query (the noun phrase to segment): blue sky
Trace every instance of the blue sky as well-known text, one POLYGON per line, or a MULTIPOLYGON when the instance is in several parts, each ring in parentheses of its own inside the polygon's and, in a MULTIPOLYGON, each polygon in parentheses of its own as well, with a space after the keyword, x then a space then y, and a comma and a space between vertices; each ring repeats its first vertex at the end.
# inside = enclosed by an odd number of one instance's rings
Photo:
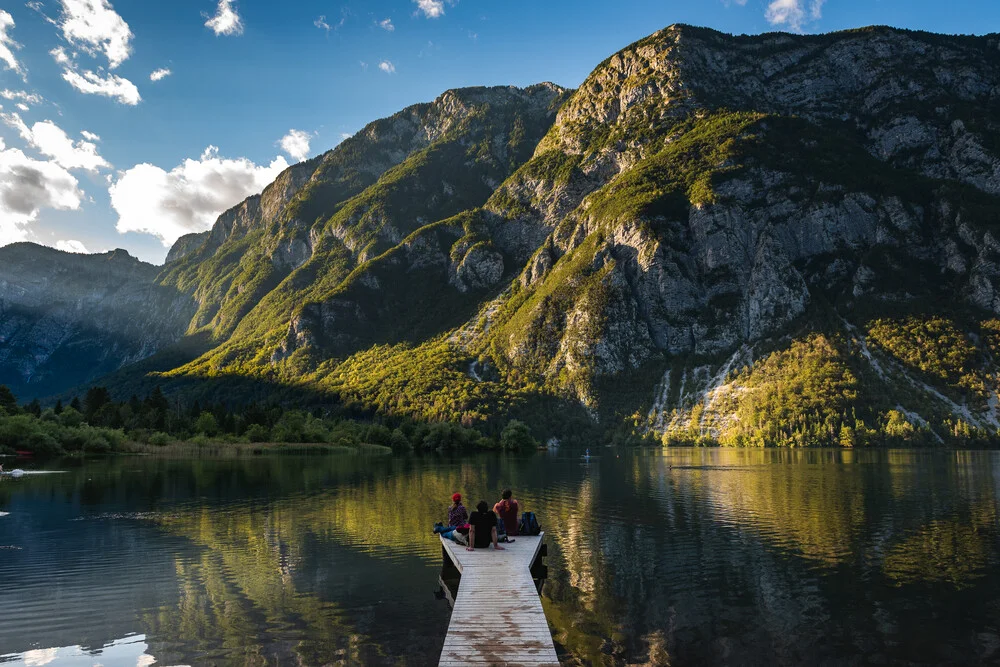
POLYGON ((953 33, 1000 32, 1000 4, 992 0, 643 0, 349 0, 342 2, 311 0, 0 0, 0 245, 22 239, 77 250, 101 251, 121 247, 150 262, 162 262, 169 244, 181 233, 205 229, 218 213, 260 189, 287 164, 327 150, 370 121, 459 86, 552 82, 575 88, 602 59, 635 40, 673 23, 684 22, 740 34, 772 31, 821 32, 878 24, 953 33))

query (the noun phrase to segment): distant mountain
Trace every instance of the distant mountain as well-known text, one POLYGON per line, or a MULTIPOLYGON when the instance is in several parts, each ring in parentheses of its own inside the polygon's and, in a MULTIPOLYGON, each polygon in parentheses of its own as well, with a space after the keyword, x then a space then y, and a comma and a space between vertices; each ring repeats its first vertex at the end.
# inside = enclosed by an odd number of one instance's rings
POLYGON ((289 169, 262 193, 221 216, 212 231, 180 239, 155 284, 194 309, 183 329, 211 341, 207 352, 146 380, 185 391, 210 377, 217 388, 229 379, 304 390, 366 410, 468 423, 497 422, 513 414, 531 421, 538 435, 566 434, 592 425, 677 442, 711 441, 738 445, 987 442, 1000 430, 997 353, 1000 344, 1000 38, 955 37, 877 27, 826 35, 733 37, 701 28, 674 26, 642 39, 600 64, 576 92, 549 86, 457 90, 374 123, 335 150, 289 169))
POLYGON ((95 255, 70 254, 29 243, 19 243, 0 248, 0 381, 24 399, 53 394, 83 383, 90 382, 180 340, 194 311, 192 300, 171 289, 154 284, 160 268, 137 260, 122 249, 95 255))

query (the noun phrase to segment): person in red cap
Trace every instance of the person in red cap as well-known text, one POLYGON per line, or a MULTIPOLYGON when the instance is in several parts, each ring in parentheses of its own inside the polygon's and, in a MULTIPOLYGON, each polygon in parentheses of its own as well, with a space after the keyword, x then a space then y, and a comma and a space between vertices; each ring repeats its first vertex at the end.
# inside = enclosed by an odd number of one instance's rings
POLYGON ((462 497, 460 493, 454 493, 452 496, 453 505, 449 508, 448 517, 448 525, 452 527, 464 526, 468 523, 469 515, 466 509, 462 503, 462 497))

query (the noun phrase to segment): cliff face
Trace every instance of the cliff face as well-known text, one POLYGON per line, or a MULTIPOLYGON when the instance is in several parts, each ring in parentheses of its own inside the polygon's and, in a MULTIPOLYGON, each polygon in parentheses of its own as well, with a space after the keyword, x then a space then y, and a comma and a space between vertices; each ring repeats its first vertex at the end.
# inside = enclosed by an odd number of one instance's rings
POLYGON ((576 92, 554 87, 462 89, 376 122, 325 155, 291 168, 264 192, 223 215, 210 233, 180 240, 156 283, 193 299, 197 309, 186 331, 209 334, 216 348, 167 375, 188 378, 240 375, 332 392, 368 408, 432 419, 492 420, 556 399, 581 408, 591 421, 679 441, 710 439, 731 444, 862 444, 903 432, 930 438, 995 436, 999 427, 996 354, 1000 351, 1000 217, 1000 40, 996 37, 953 37, 878 28, 826 35, 737 37, 676 25, 631 45, 599 65, 576 92))
POLYGON ((190 300, 176 293, 153 285, 158 269, 131 257, 123 249, 97 255, 74 255, 24 242, 0 248, 0 383, 8 385, 22 399, 49 395, 98 378, 149 355, 180 338, 194 310, 190 300))
MULTIPOLYGON (((963 311, 968 335, 979 335, 980 309, 997 312, 996 234, 1000 71, 996 38, 953 38, 879 28, 819 37, 770 36, 737 38, 677 25, 631 46, 599 66, 564 107, 532 160, 494 195, 488 208, 499 218, 552 232, 513 287, 513 298, 489 321, 491 334, 472 350, 491 353, 499 366, 527 373, 576 397, 597 417, 604 406, 597 388, 604 379, 635 375, 646 365, 673 367, 648 396, 655 400, 643 428, 708 437, 721 435, 714 422, 731 423, 740 400, 714 404, 712 394, 732 371, 752 363, 774 338, 819 327, 805 320, 821 310, 844 322, 839 335, 863 334, 873 309, 941 311, 934 300, 949 300, 963 311), (724 411, 712 422, 699 415, 713 408, 724 411)), ((896 400, 910 385, 886 379, 875 391, 896 400)), ((996 416, 971 410, 962 417, 989 428, 996 416)), ((856 348, 845 358, 865 360, 856 348)))

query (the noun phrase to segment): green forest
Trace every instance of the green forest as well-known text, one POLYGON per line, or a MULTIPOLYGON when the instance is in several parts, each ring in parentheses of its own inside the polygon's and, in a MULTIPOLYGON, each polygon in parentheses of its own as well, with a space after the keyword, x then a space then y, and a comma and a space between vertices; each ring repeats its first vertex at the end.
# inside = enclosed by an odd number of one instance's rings
POLYGON ((245 445, 251 451, 264 444, 309 445, 325 444, 328 450, 351 450, 382 448, 396 452, 461 451, 501 449, 520 450, 536 448, 539 444, 525 424, 517 420, 509 420, 495 436, 488 436, 476 429, 451 422, 420 423, 407 419, 367 421, 332 414, 318 409, 311 412, 253 403, 241 409, 232 409, 222 404, 182 403, 170 400, 157 388, 144 398, 134 396, 127 401, 115 401, 105 387, 92 387, 82 398, 76 397, 64 405, 62 401, 44 409, 37 400, 22 406, 7 387, 0 385, 0 455, 26 451, 41 456, 102 454, 132 451, 149 451, 182 443, 194 446, 222 444, 245 445))

